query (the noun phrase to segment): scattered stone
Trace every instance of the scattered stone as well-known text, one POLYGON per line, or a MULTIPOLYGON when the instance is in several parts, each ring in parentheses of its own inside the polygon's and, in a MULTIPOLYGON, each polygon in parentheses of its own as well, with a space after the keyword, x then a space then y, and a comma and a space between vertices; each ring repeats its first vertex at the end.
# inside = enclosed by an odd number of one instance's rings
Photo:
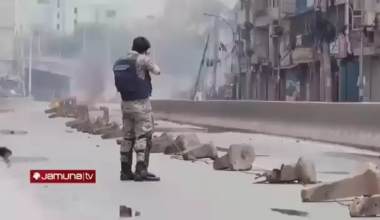
POLYGON ((152 147, 150 152, 153 153, 164 153, 166 148, 172 145, 175 141, 174 135, 173 134, 169 132, 170 133, 163 133, 161 136, 157 137, 153 137, 152 142, 152 147))
POLYGON ((369 196, 380 194, 380 186, 379 182, 380 178, 380 174, 379 169, 368 166, 368 169, 364 173, 357 175, 353 177, 344 179, 330 183, 326 183, 309 189, 301 190, 301 197, 303 202, 320 202, 329 200, 333 200, 352 197, 356 197, 364 195, 369 196))
POLYGON ((10 161, 9 159, 12 154, 12 151, 6 147, 0 147, 0 158, 2 158, 5 163, 9 165, 10 161))
POLYGON ((15 130, 0 130, 0 134, 5 135, 25 135, 29 133, 27 131, 15 130))
POLYGON ((210 159, 215 160, 219 158, 218 153, 217 147, 211 142, 211 143, 201 145, 201 146, 193 148, 189 150, 184 154, 183 155, 183 159, 186 160, 194 161, 200 159, 210 159))
POLYGON ((139 211, 133 211, 132 208, 125 206, 120 206, 120 218, 127 218, 138 217, 142 215, 143 214, 139 211), (134 217, 133 215, 134 213, 134 217))
POLYGON ((124 206, 120 206, 120 218, 129 218, 133 217, 132 214, 132 209, 128 207, 124 206))
POLYGON ((96 145, 97 148, 101 147, 99 146, 101 145, 96 145))
POLYGON ((286 209, 282 209, 272 208, 271 210, 275 212, 276 212, 286 215, 292 216, 307 217, 309 214, 306 212, 295 210, 286 209))
POLYGON ((183 134, 179 135, 173 143, 165 149, 164 154, 167 155, 182 153, 184 151, 197 147, 201 146, 201 143, 197 135, 192 133, 188 133, 190 134, 183 134))
POLYGON ((247 171, 252 169, 252 165, 255 159, 255 154, 254 149, 252 145, 242 144, 233 144, 235 145, 231 145, 227 154, 221 157, 214 161, 213 166, 214 170, 227 170, 229 169, 233 171, 247 171))
POLYGON ((372 197, 369 197, 363 196, 355 198, 353 202, 348 206, 349 208, 349 212, 351 217, 376 217, 380 215, 380 195, 376 195, 372 197))

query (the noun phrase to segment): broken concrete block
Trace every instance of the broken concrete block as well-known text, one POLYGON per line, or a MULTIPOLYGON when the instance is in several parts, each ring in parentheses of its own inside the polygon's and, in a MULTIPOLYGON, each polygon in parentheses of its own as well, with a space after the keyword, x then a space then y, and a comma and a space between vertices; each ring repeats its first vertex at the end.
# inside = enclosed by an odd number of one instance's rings
POLYGON ((116 129, 116 130, 106 133, 102 135, 102 139, 112 139, 119 138, 123 137, 123 130, 121 129, 116 129))
POLYGON ((77 120, 70 121, 65 123, 65 124, 67 127, 71 127, 75 125, 80 124, 86 121, 87 120, 81 119, 75 119, 77 120))
POLYGON ((293 182, 298 180, 297 174, 296 171, 296 164, 291 164, 289 165, 282 165, 280 172, 280 182, 293 182))
POLYGON ((359 173, 363 173, 367 171, 369 169, 375 169, 373 170, 379 169, 378 165, 374 163, 368 162, 364 163, 361 163, 359 169, 359 173))
POLYGON ((50 114, 59 112, 58 111, 58 107, 56 107, 49 109, 45 110, 45 113, 50 114))
POLYGON ((112 124, 105 127, 100 128, 95 130, 94 133, 96 135, 102 135, 112 132, 116 130, 120 130, 120 126, 116 123, 110 123, 112 124))
POLYGON ((109 108, 107 107, 103 107, 105 106, 101 107, 100 106, 100 110, 104 111, 103 112, 103 114, 102 118, 105 124, 108 125, 110 122, 110 117, 109 108))
POLYGON ((102 117, 98 117, 92 125, 91 123, 88 133, 93 134, 95 134, 95 130, 96 130, 105 126, 105 122, 103 121, 102 117))
POLYGON ((210 159, 215 160, 219 158, 217 148, 212 142, 207 144, 202 144, 201 146, 193 148, 189 150, 183 155, 183 159, 185 160, 189 160, 193 161, 199 159, 210 159))
POLYGON ((380 178, 379 169, 369 168, 363 173, 350 178, 345 179, 330 183, 326 183, 309 189, 301 190, 301 197, 303 202, 319 202, 329 200, 346 198, 351 197, 355 197, 364 195, 367 196, 371 196, 376 194, 380 194, 380 186, 379 182, 380 178))
POLYGON ((64 117, 64 115, 59 113, 54 113, 50 115, 49 114, 48 118, 53 119, 53 118, 64 117))
POLYGON ((91 130, 91 126, 95 123, 97 119, 90 117, 91 118, 87 119, 85 123, 81 124, 77 127, 77 130, 81 132, 87 133, 91 130))
POLYGON ((164 153, 166 148, 172 145, 175 141, 174 135, 171 133, 164 133, 159 137, 153 137, 152 140, 152 147, 150 152, 153 153, 164 153))
POLYGON ((165 155, 175 154, 180 153, 186 150, 197 147, 201 146, 201 143, 197 135, 192 133, 188 134, 182 134, 177 137, 173 144, 167 147, 164 152, 165 155))
POLYGON ((89 109, 87 105, 77 105, 76 108, 76 117, 79 119, 83 119, 85 120, 89 118, 90 117, 89 114, 89 109))
POLYGON ((302 157, 298 160, 296 167, 295 168, 295 169, 298 181, 303 184, 316 184, 317 182, 317 174, 314 162, 313 162, 302 157))
POLYGON ((213 166, 215 170, 225 170, 229 169, 233 171, 245 171, 250 170, 252 169, 252 165, 255 159, 255 154, 253 146, 245 144, 234 144, 236 145, 231 145, 227 154, 221 157, 214 161, 213 166))
POLYGON ((353 202, 349 205, 349 212, 351 217, 377 217, 380 213, 380 195, 376 195, 372 197, 367 197, 363 196, 355 198, 353 202))

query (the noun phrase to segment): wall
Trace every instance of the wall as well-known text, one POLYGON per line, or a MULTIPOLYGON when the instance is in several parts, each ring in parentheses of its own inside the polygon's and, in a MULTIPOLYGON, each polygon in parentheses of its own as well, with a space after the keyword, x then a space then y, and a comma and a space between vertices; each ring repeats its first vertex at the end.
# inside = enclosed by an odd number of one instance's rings
POLYGON ((380 62, 379 57, 375 56, 365 56, 364 61, 363 72, 365 80, 364 93, 364 97, 368 97, 370 102, 380 102, 380 62))
POLYGON ((373 70, 371 74, 371 79, 370 83, 371 91, 371 101, 374 102, 380 102, 380 66, 380 62, 378 59, 374 61, 372 67, 373 70))
POLYGON ((243 130, 268 134, 294 137, 350 145, 359 146, 363 148, 380 150, 380 117, 378 117, 380 110, 380 104, 335 103, 292 102, 224 101, 186 101, 164 100, 153 100, 152 105, 157 119, 163 119, 185 123, 206 126, 213 126, 236 130, 243 130))

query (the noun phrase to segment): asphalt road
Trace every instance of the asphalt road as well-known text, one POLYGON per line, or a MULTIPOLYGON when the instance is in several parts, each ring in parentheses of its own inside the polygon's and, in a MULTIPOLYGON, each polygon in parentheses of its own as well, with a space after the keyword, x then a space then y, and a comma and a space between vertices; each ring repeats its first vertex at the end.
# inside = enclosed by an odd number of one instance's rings
MULTIPOLYGON (((199 162, 194 163, 175 160, 163 155, 152 155, 150 170, 162 178, 161 182, 149 183, 119 182, 120 165, 119 160, 119 149, 114 140, 101 140, 100 137, 71 131, 63 125, 68 119, 49 119, 43 112, 45 105, 35 103, 24 108, 9 112, 0 112, 0 129, 10 129, 29 132, 27 134, 13 135, 0 135, 0 146, 6 146, 12 149, 14 155, 12 165, 8 170, 4 164, 0 164, 0 218, 10 220, 48 220, 58 219, 103 220, 119 219, 119 205, 125 205, 141 212, 142 216, 134 218, 153 220, 159 219, 168 220, 209 220, 213 219, 224 220, 239 219, 243 220, 260 219, 274 220, 281 219, 349 219, 347 208, 335 203, 302 204, 299 191, 304 187, 299 185, 253 185, 254 175, 236 172, 214 171, 211 165, 199 162), (97 183, 92 185, 30 185, 28 172, 32 169, 95 169, 97 173, 97 183), (290 210, 290 216, 271 209, 290 210)), ((356 173, 361 163, 368 161, 377 162, 377 154, 339 146, 286 138, 254 134, 228 133, 198 133, 202 142, 213 141, 218 147, 227 148, 234 143, 249 143, 253 145, 257 154, 262 155, 255 161, 254 171, 279 167, 283 163, 295 163, 301 155, 313 160, 316 164, 319 181, 332 181, 347 177, 356 173)), ((177 126, 166 122, 159 122, 160 125, 177 126)))

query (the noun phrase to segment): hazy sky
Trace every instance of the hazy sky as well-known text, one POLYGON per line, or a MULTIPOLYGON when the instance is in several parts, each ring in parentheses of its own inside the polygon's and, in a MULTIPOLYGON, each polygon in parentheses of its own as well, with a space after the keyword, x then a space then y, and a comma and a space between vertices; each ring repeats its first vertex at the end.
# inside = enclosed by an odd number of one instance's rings
MULTIPOLYGON (((126 8, 125 12, 129 14, 125 16, 132 17, 144 17, 148 14, 158 14, 162 13, 166 0, 76 0, 85 3, 92 3, 90 4, 104 3, 108 3, 112 2, 112 3, 121 7, 125 7, 126 8)), ((222 2, 227 6, 231 8, 235 5, 238 0, 219 0, 222 2)), ((208 0, 203 0, 206 1, 208 0)))

